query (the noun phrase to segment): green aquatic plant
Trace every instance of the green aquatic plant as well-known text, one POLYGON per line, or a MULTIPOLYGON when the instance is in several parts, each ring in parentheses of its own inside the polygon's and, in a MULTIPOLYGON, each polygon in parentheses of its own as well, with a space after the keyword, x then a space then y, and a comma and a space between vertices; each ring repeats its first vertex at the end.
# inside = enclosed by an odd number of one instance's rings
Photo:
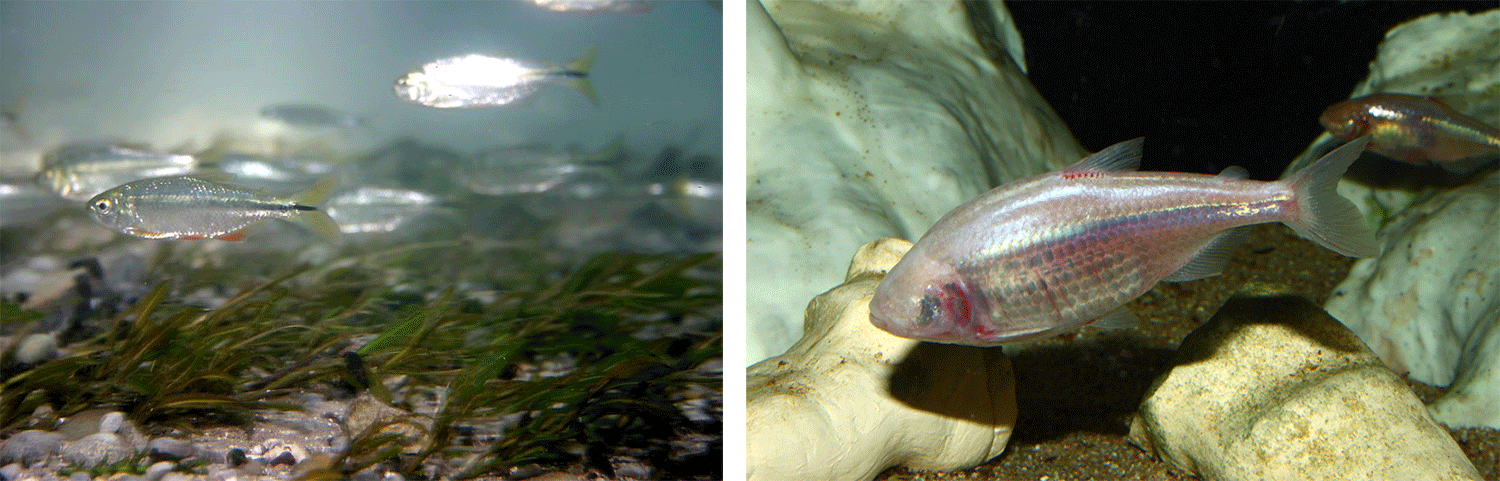
MULTIPOLYGON (((349 433, 348 447, 323 465, 298 474, 305 479, 338 478, 377 465, 411 474, 423 472, 437 459, 464 459, 462 471, 442 474, 456 478, 503 475, 514 465, 582 463, 608 470, 603 454, 617 446, 658 446, 674 435, 706 429, 687 420, 671 399, 687 385, 719 385, 720 377, 697 374, 700 364, 722 356, 720 255, 599 255, 582 261, 465 240, 400 246, 310 266, 293 267, 249 286, 229 269, 197 278, 187 256, 158 256, 151 271, 173 280, 159 283, 130 308, 101 321, 103 328, 66 348, 63 355, 0 381, 0 433, 22 429, 39 406, 47 405, 64 417, 87 409, 118 409, 150 432, 192 433, 207 426, 252 424, 257 411, 299 408, 288 400, 298 391, 341 392, 352 398, 361 393, 408 413, 349 433), (560 354, 577 361, 577 367, 554 376, 517 380, 518 366, 560 354), (208 308, 179 300, 183 293, 216 287, 238 293, 208 308), (667 336, 638 334, 654 326, 675 325, 686 319, 708 319, 708 329, 667 336), (475 440, 466 427, 508 417, 514 420, 497 439, 475 440), (422 392, 441 392, 440 403, 425 415, 416 406, 422 392)), ((39 315, 0 303, 7 319, 35 320, 39 315)), ((712 467, 673 473, 672 477, 712 477, 712 467)))

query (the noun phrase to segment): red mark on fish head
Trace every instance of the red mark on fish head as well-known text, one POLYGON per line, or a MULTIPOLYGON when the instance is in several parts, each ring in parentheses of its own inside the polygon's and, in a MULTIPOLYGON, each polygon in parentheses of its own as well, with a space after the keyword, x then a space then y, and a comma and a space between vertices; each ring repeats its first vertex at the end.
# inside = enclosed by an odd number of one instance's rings
POLYGON ((943 294, 940 298, 944 313, 948 315, 957 327, 968 330, 973 330, 973 318, 972 313, 973 300, 969 290, 961 281, 943 285, 943 294))

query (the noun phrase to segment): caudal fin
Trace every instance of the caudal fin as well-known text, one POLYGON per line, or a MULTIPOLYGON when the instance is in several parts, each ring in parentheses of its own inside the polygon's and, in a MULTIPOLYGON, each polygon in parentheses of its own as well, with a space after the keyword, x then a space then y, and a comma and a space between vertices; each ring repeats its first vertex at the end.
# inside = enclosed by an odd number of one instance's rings
POLYGON ((1368 135, 1350 142, 1330 152, 1311 165, 1297 172, 1283 181, 1289 183, 1296 196, 1299 213, 1286 223, 1300 235, 1346 256, 1365 258, 1376 256, 1379 252, 1372 230, 1352 203, 1338 194, 1336 188, 1338 181, 1352 162, 1360 156, 1369 140, 1368 135))
POLYGON ((598 95, 593 88, 589 77, 589 73, 596 56, 596 48, 591 48, 586 52, 566 67, 577 77, 570 81, 571 85, 586 97, 591 100, 593 104, 597 106, 601 103, 598 95))

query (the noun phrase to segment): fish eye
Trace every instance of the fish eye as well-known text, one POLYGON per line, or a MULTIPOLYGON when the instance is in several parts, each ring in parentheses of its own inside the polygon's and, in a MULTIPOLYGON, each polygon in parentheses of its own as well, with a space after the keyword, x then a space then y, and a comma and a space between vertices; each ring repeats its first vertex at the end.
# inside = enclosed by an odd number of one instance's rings
POLYGON ((93 208, 100 214, 109 214, 113 206, 113 202, 109 199, 100 199, 93 204, 93 208))
POLYGON ((919 325, 928 325, 941 319, 940 305, 935 296, 927 295, 920 300, 920 306, 917 321, 919 325))

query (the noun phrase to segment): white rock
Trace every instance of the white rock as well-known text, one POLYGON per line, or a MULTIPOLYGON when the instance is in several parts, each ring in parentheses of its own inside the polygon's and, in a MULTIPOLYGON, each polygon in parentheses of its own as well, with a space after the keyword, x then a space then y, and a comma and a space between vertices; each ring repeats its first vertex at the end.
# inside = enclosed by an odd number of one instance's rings
POLYGON ((125 416, 123 412, 116 411, 112 411, 101 417, 99 424, 99 428, 98 432, 103 433, 119 434, 125 423, 125 416))
POLYGON ((876 328, 869 321, 868 303, 882 275, 911 247, 910 241, 884 239, 861 246, 846 274, 847 282, 813 299, 806 309, 806 334, 784 354, 764 360, 747 369, 747 472, 750 480, 868 480, 889 466, 902 465, 928 470, 948 470, 972 467, 1003 452, 1017 415, 1011 364, 999 349, 927 343, 898 338, 876 328))
POLYGON ((1437 423, 1403 381, 1386 367, 1350 331, 1309 301, 1296 297, 1232 298, 1210 321, 1185 338, 1174 358, 1175 367, 1152 385, 1131 428, 1131 440, 1154 451, 1170 463, 1209 480, 1480 479, 1480 475, 1446 429, 1437 423))
POLYGON ((857 1, 841 2, 768 1, 748 3, 747 34, 747 251, 756 264, 747 275, 748 300, 747 361, 752 363, 783 351, 801 335, 801 309, 811 297, 842 280, 841 258, 868 241, 887 236, 915 239, 951 208, 1001 183, 1067 165, 1085 154, 1066 127, 1025 78, 1019 36, 1001 3, 857 1), (1005 50, 987 53, 976 40, 965 13, 967 7, 990 13, 1005 50))
POLYGON ((1500 239, 1500 173, 1477 183, 1441 193, 1398 214, 1379 234, 1385 240, 1381 257, 1357 261, 1347 279, 1336 289, 1326 305, 1328 312, 1360 336, 1389 367, 1418 381, 1452 388, 1432 407, 1439 420, 1454 426, 1486 426, 1500 428, 1500 327, 1500 239))

